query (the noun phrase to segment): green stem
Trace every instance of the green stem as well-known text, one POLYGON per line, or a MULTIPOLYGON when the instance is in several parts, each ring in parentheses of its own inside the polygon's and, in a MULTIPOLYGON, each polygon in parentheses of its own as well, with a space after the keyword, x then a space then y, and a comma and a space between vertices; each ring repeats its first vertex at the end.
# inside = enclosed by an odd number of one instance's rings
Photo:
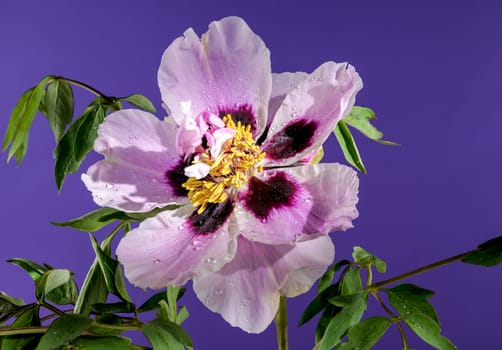
POLYGON ((286 297, 281 295, 279 304, 279 308, 275 318, 277 336, 278 346, 278 350, 288 350, 287 317, 287 312, 286 297))
POLYGON ((56 79, 63 81, 82 88, 92 93, 97 96, 101 97, 111 105, 115 104, 114 103, 113 99, 96 89, 85 83, 75 80, 63 77, 57 77, 56 79))
POLYGON ((461 260, 478 249, 474 249, 474 250, 461 254, 445 259, 439 261, 413 270, 405 273, 382 281, 371 285, 366 289, 370 292, 376 291, 382 287, 396 282, 434 269, 457 261, 461 260))
POLYGON ((10 328, 6 328, 0 329, 0 336, 18 335, 29 334, 35 334, 44 333, 47 331, 47 327, 40 326, 38 327, 28 327, 10 328))
POLYGON ((389 315, 398 328, 401 338, 403 345, 403 350, 408 350, 408 346, 407 339, 402 326, 399 318, 383 301, 376 291, 371 293, 374 296, 378 303, 389 315))

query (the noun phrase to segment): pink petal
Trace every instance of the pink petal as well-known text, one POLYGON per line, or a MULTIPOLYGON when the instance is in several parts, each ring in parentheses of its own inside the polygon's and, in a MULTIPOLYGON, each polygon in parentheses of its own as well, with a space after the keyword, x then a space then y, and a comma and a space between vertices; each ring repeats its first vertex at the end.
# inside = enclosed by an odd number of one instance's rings
POLYGON ((269 244, 293 244, 301 235, 313 203, 312 195, 292 176, 283 171, 270 170, 263 173, 259 177, 254 177, 249 180, 247 186, 242 189, 239 194, 239 203, 237 211, 241 233, 249 240, 269 244))
POLYGON ((143 221, 139 227, 129 232, 120 242, 117 248, 118 260, 123 264, 127 279, 137 286, 144 288, 162 288, 168 285, 182 285, 194 276, 200 273, 207 273, 216 271, 233 258, 235 253, 235 235, 230 228, 229 223, 224 224, 219 230, 211 234, 199 235, 194 233, 186 218, 192 208, 188 207, 169 212, 163 212, 152 218, 143 221))
POLYGON ((311 209, 308 215, 307 220, 302 229, 302 233, 309 235, 314 234, 327 234, 332 231, 343 230, 353 227, 352 221, 358 217, 358 210, 355 208, 358 201, 358 192, 359 180, 355 171, 351 168, 347 166, 335 163, 320 163, 322 164, 306 165, 285 169, 302 187, 311 194, 313 200, 311 209))
POLYGON ((271 89, 271 77, 270 54, 262 40, 256 35, 251 30, 241 18, 235 17, 228 17, 219 21, 210 23, 208 32, 200 39, 192 29, 188 29, 183 36, 175 40, 164 52, 158 74, 159 85, 163 101, 167 107, 168 113, 176 117, 182 113, 180 101, 191 101, 192 112, 194 117, 207 110, 218 115, 222 112, 238 111, 242 107, 249 106, 251 111, 245 115, 252 114, 256 135, 259 135, 264 128, 267 116, 267 106, 271 89))
POLYGON ((295 73, 286 72, 282 73, 272 73, 272 88, 271 97, 269 102, 268 117, 268 121, 267 126, 270 125, 278 109, 282 103, 287 94, 298 86, 298 84, 305 80, 308 76, 308 74, 304 72, 297 72, 295 73))
POLYGON ((339 120, 349 113, 354 102, 356 93, 362 88, 362 82, 352 66, 327 62, 318 68, 285 96, 272 121, 267 138, 262 148, 267 154, 267 160, 269 164, 277 164, 286 165, 293 164, 321 146, 333 130, 339 120))
POLYGON ((326 269, 333 259, 334 253, 333 246, 329 238, 321 237, 305 242, 300 242, 295 245, 268 245, 251 242, 240 236, 238 240, 237 252, 234 259, 215 273, 201 274, 194 278, 194 289, 199 299, 211 310, 221 314, 223 318, 233 326, 239 327, 248 332, 259 333, 266 329, 273 320, 278 308, 280 294, 281 290, 287 295, 295 295, 305 292, 326 269))
POLYGON ((100 126, 94 147, 95 151, 103 155, 105 159, 96 163, 89 168, 86 174, 82 174, 82 179, 88 189, 92 192, 95 202, 101 206, 106 206, 122 210, 140 212, 149 211, 154 207, 174 203, 176 197, 171 186, 166 183, 165 174, 168 167, 179 159, 174 142, 176 135, 176 125, 158 119, 154 116, 146 112, 131 109, 118 111, 108 116, 100 126))

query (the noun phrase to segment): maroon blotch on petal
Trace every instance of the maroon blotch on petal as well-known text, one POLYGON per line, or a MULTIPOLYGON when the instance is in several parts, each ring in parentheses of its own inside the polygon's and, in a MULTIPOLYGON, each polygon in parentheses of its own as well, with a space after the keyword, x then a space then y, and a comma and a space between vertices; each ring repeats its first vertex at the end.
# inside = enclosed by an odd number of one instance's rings
POLYGON ((188 220, 191 225, 195 234, 209 234, 214 232, 218 230, 226 221, 231 214, 233 210, 233 203, 228 199, 221 203, 209 203, 204 211, 199 215, 196 210, 191 214, 188 220))
POLYGON ((250 125, 251 127, 251 132, 254 134, 256 130, 256 118, 254 114, 251 106, 247 104, 234 108, 224 108, 219 110, 219 117, 222 118, 227 115, 231 115, 232 119, 236 124, 240 121, 243 126, 250 125))
POLYGON ((187 197, 189 191, 182 186, 188 179, 184 172, 185 168, 188 166, 189 162, 180 159, 173 167, 165 172, 165 176, 167 184, 171 186, 173 194, 180 197, 187 197))
POLYGON ((258 179, 257 177, 250 177, 248 184, 248 191, 244 195, 243 199, 246 207, 259 219, 263 220, 268 218, 273 209, 278 209, 282 207, 289 207, 295 204, 295 196, 298 190, 296 184, 290 180, 284 172, 278 172, 271 177, 265 180, 258 179))
POLYGON ((289 124, 284 128, 272 136, 270 140, 268 140, 264 146, 263 150, 267 155, 267 157, 274 159, 283 159, 291 157, 304 150, 312 145, 315 132, 318 127, 317 123, 313 121, 308 121, 304 119, 299 119, 294 122, 289 124))

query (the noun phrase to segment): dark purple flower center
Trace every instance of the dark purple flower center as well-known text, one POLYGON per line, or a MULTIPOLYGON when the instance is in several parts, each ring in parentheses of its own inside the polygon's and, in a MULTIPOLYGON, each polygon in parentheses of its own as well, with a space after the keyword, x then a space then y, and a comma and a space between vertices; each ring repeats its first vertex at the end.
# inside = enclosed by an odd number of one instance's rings
POLYGON ((236 125, 240 122, 244 126, 250 125, 251 127, 250 131, 254 136, 256 131, 256 118, 254 114, 251 106, 247 104, 234 108, 224 108, 220 109, 218 114, 220 118, 224 117, 229 114, 236 125))
POLYGON ((291 123, 290 123, 285 127, 274 135, 273 135, 271 139, 267 141, 262 149, 267 155, 267 157, 276 160, 289 158, 304 150, 312 145, 315 133, 318 127, 317 123, 313 121, 308 121, 304 119, 299 119, 291 123))
POLYGON ((244 201, 246 207, 260 220, 267 220, 274 209, 278 209, 282 207, 289 207, 295 204, 295 196, 298 190, 297 185, 289 179, 285 172, 278 172, 264 181, 255 177, 250 177, 248 184, 248 191, 240 199, 244 201))
POLYGON ((184 172, 185 167, 187 167, 192 161, 192 159, 188 159, 185 161, 181 159, 170 169, 165 172, 165 177, 167 182, 170 186, 173 194, 179 197, 186 197, 189 191, 182 186, 188 179, 184 172))
POLYGON ((191 226, 195 234, 203 235, 212 233, 216 231, 220 226, 224 224, 233 211, 233 203, 228 199, 221 203, 208 203, 207 207, 203 212, 199 214, 196 210, 192 213, 188 219, 191 226))

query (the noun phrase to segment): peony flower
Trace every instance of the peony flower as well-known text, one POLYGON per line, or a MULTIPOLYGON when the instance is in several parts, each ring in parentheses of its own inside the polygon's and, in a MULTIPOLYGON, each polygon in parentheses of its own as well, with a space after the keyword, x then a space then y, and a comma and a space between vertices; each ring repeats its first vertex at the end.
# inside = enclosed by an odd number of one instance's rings
POLYGON ((262 332, 272 321, 278 308, 280 295, 291 297, 307 292, 334 259, 334 247, 327 233, 352 227, 352 220, 357 217, 358 179, 353 170, 340 164, 308 164, 341 118, 348 114, 363 83, 353 67, 344 63, 326 62, 309 74, 303 72, 272 74, 269 50, 240 17, 229 17, 210 24, 208 32, 199 38, 191 28, 172 43, 163 54, 158 76, 163 103, 170 117, 162 122, 151 114, 137 110, 122 110, 111 114, 99 128, 94 148, 105 158, 91 166, 82 178, 97 204, 130 212, 147 212, 153 208, 175 203, 182 205, 176 210, 163 212, 143 222, 120 241, 116 254, 124 267, 126 277, 134 284, 143 288, 162 288, 168 285, 182 285, 191 279, 196 296, 211 310, 219 313, 231 324, 249 332, 262 332))

